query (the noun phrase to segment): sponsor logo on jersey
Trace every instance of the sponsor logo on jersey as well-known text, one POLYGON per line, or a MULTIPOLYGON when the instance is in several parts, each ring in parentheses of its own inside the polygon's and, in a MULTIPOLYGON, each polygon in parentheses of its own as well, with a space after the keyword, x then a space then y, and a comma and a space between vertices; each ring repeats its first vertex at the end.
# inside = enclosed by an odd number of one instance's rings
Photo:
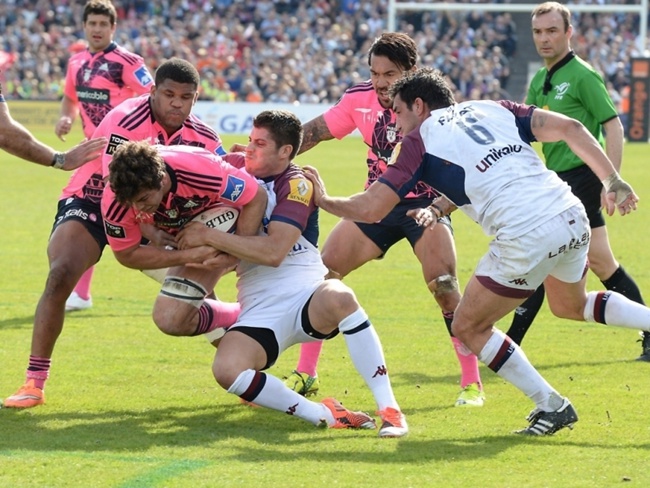
POLYGON ((126 238, 124 227, 118 225, 112 224, 104 220, 104 225, 106 234, 110 237, 117 238, 126 238))
POLYGON ((191 200, 189 200, 182 206, 187 209, 191 209, 196 207, 200 205, 199 204, 191 200))
POLYGON ((500 149, 490 149, 489 153, 475 166, 479 171, 483 173, 504 157, 513 154, 518 153, 522 151, 523 147, 522 145, 513 145, 511 144, 500 149))
POLYGON ((570 82, 565 82, 555 87, 556 92, 555 99, 560 101, 567 92, 570 86, 570 82))
POLYGON ((152 83, 153 79, 146 66, 143 66, 134 72, 135 76, 139 82, 143 87, 148 85, 152 83))
POLYGON ((234 203, 238 200, 242 193, 245 187, 245 183, 243 179, 232 175, 228 175, 224 189, 223 189, 221 197, 230 201, 234 203))
POLYGON ((104 105, 110 103, 110 94, 109 90, 91 88, 87 87, 77 87, 76 91, 77 95, 79 101, 83 103, 88 103, 104 105))
POLYGON ((106 148, 106 154, 113 155, 117 148, 122 144, 129 141, 128 139, 120 135, 110 134, 108 144, 106 148))
POLYGON ((295 201, 303 204, 309 206, 312 196, 313 192, 313 188, 312 184, 309 180, 303 179, 293 179, 289 181, 290 187, 290 192, 288 196, 287 195, 287 200, 291 201, 295 201))
POLYGON ((362 121, 365 123, 371 121, 371 116, 372 110, 369 108, 355 108, 355 111, 361 113, 362 115, 362 121))

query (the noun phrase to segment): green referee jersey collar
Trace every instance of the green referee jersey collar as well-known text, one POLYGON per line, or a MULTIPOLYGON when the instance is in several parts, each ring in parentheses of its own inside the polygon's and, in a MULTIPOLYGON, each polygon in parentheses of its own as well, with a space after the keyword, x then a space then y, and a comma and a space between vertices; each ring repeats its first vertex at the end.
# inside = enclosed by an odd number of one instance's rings
POLYGON ((547 95, 553 87, 551 83, 552 76, 556 72, 562 67, 572 60, 575 56, 575 53, 572 49, 564 58, 554 65, 551 69, 547 71, 543 87, 543 95, 547 95))

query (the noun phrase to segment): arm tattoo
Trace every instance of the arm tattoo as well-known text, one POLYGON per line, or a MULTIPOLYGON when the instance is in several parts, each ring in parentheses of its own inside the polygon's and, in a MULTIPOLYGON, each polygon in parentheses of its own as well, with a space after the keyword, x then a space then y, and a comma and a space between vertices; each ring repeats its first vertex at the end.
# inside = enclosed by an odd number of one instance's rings
POLYGON ((322 115, 321 115, 304 124, 303 127, 304 134, 302 143, 298 154, 304 153, 318 144, 319 142, 333 139, 334 137, 330 132, 322 115))

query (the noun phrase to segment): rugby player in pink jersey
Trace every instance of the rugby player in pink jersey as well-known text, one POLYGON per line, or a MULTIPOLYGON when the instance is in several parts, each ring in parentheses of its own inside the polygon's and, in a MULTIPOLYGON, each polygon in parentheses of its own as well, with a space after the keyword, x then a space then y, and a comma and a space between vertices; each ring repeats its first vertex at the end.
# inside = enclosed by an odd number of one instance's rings
MULTIPOLYGON (((83 15, 83 26, 88 45, 87 49, 72 56, 68 63, 60 116, 55 128, 56 135, 63 140, 70 131, 75 118, 80 115, 85 136, 88 140, 108 112, 126 99, 145 94, 149 92, 153 79, 142 58, 118 45, 112 40, 118 23, 116 9, 109 0, 92 0, 85 4, 83 15)), ((67 301, 66 306, 67 311, 88 309, 92 306, 90 288, 94 267, 90 267, 82 276, 67 301)))
POLYGON ((224 268, 228 269, 234 259, 229 256, 220 256, 226 266, 210 267, 185 266, 189 263, 201 263, 222 254, 208 245, 179 250, 170 246, 162 247, 141 244, 140 224, 145 223, 154 226, 175 242, 174 237, 183 226, 194 217, 219 203, 224 203, 240 209, 236 230, 236 235, 255 235, 260 228, 268 197, 255 178, 227 163, 220 157, 202 148, 186 146, 153 146, 147 141, 127 141, 116 149, 108 176, 110 184, 103 192, 101 207, 108 242, 117 260, 124 266, 138 270, 169 268, 153 310, 153 319, 160 330, 169 335, 197 335, 210 332, 223 325, 221 303, 205 297, 215 286, 224 268))
MULTIPOLYGON (((461 367, 460 385, 462 390, 455 406, 483 406, 484 399, 477 358, 450 331, 453 315, 461 297, 456 272, 456 256, 450 219, 441 219, 441 224, 426 232, 405 214, 410 209, 426 206, 437 194, 432 188, 422 183, 418 185, 380 222, 370 224, 344 220, 339 221, 325 241, 322 252, 324 262, 329 270, 328 277, 342 278, 369 261, 382 258, 393 245, 404 238, 408 239, 421 265, 424 279, 440 308, 461 367)), ((305 134, 300 153, 307 151, 323 141, 341 139, 356 130, 360 131, 364 142, 369 147, 367 159, 368 173, 366 188, 383 173, 401 136, 395 128, 395 117, 389 92, 390 86, 405 73, 416 70, 417 48, 411 37, 401 33, 383 33, 370 47, 368 57, 371 79, 349 88, 338 102, 324 113, 304 125, 305 134)), ((316 367, 322 346, 321 342, 302 344, 300 357, 296 369, 286 380, 287 384, 302 394, 314 394, 320 385, 316 375, 316 367)))
MULTIPOLYGON (((190 113, 197 98, 200 81, 198 71, 187 61, 173 58, 160 65, 155 74, 155 83, 149 95, 127 100, 110 112, 95 131, 94 137, 102 136, 109 140, 102 157, 88 163, 77 170, 62 193, 47 250, 50 268, 43 293, 36 308, 29 363, 25 383, 17 393, 5 399, 4 406, 18 408, 32 407, 44 403, 44 385, 49 375, 53 350, 63 327, 66 300, 81 275, 98 261, 107 242, 100 210, 100 202, 105 183, 103 169, 120 143, 130 140, 142 140, 167 145, 189 145, 203 148, 217 155, 225 155, 220 139, 215 131, 190 113)), ((219 302, 223 307, 221 318, 223 327, 233 323, 239 312, 239 305, 219 302)), ((173 244, 164 232, 153 232, 149 227, 147 237, 156 245, 163 246, 173 244)))

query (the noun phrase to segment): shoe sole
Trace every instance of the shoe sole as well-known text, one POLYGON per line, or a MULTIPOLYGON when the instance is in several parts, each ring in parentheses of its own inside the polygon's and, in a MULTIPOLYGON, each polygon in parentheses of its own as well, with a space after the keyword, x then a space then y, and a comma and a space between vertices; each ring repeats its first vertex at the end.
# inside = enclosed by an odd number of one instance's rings
POLYGON ((408 430, 400 432, 382 432, 381 429, 377 435, 381 438, 397 438, 405 436, 408 432, 408 430))
POLYGON ((477 403, 471 402, 465 402, 461 403, 457 402, 453 405, 456 407, 465 408, 477 408, 482 407, 484 406, 484 402, 477 403))
POLYGON ((71 308, 66 307, 65 310, 67 312, 81 311, 90 309, 93 306, 89 306, 87 307, 69 307, 71 308))
POLYGON ((23 404, 9 403, 5 402, 2 406, 5 408, 13 408, 20 409, 36 407, 45 403, 44 401, 36 401, 33 403, 27 404, 23 404))

